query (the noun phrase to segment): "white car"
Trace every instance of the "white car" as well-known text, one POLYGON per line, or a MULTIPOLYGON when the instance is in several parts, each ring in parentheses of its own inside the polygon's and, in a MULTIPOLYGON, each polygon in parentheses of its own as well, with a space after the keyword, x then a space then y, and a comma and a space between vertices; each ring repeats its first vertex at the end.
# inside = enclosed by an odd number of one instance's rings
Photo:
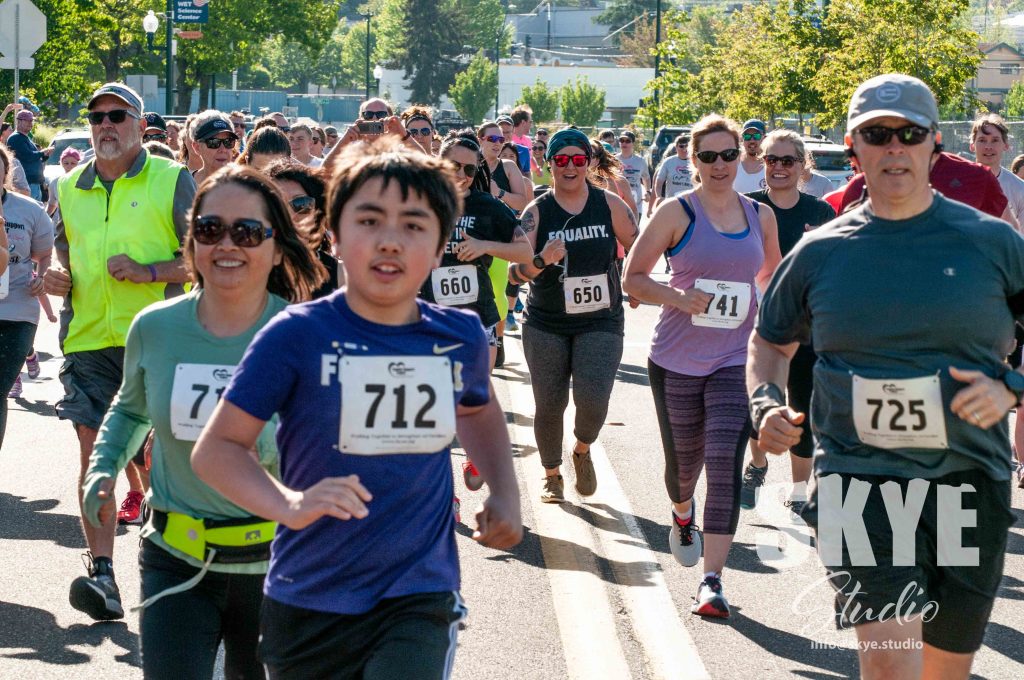
POLYGON ((54 148, 44 166, 44 175, 47 186, 54 179, 64 174, 64 170, 60 164, 60 157, 64 150, 70 146, 74 147, 84 154, 87 150, 92 148, 92 141, 90 132, 84 129, 74 130, 68 129, 55 136, 52 142, 54 148))
POLYGON ((812 155, 817 171, 828 178, 832 183, 834 189, 839 189, 846 185, 855 173, 852 168, 844 146, 824 138, 812 137, 804 137, 803 139, 806 151, 812 155))

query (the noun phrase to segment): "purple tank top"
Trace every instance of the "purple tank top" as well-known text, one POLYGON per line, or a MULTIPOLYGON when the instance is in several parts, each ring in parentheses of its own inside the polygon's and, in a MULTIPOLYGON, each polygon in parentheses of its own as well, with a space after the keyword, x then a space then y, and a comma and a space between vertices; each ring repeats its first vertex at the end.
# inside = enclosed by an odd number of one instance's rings
POLYGON ((707 217, 696 194, 691 192, 677 198, 686 208, 688 203, 694 215, 692 226, 679 243, 667 252, 672 271, 669 285, 678 290, 687 290, 695 286, 715 296, 704 314, 690 315, 674 307, 664 306, 653 335, 650 359, 664 369, 689 376, 706 376, 724 367, 741 366, 746 363, 747 345, 756 317, 755 277, 764 263, 764 239, 755 203, 744 196, 738 195, 747 219, 748 229, 738 234, 724 234, 715 229, 707 217))

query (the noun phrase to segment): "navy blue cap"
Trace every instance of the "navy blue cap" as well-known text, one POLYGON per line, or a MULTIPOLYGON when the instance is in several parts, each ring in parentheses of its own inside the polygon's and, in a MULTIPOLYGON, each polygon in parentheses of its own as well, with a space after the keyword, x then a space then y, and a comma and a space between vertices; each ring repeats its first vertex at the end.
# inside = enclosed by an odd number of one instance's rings
POLYGON ((222 118, 214 118, 205 123, 193 132, 193 138, 197 141, 204 141, 213 137, 221 133, 227 132, 233 137, 237 139, 238 135, 234 132, 233 127, 229 120, 222 118))
POLYGON ((766 133, 766 126, 764 122, 760 120, 756 119, 752 119, 743 124, 743 131, 746 131, 748 129, 756 129, 762 133, 766 133))

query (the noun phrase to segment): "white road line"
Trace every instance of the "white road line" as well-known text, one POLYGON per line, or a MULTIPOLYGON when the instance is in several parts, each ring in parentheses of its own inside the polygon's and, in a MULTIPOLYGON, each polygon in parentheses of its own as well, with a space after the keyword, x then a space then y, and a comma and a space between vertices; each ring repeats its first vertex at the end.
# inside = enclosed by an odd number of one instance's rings
MULTIPOLYGON (((516 459, 526 485, 550 580, 567 666, 573 678, 631 678, 616 632, 616 622, 605 586, 601 583, 591 551, 609 560, 618 583, 614 585, 625 605, 631 626, 644 652, 651 678, 678 678, 682 668, 687 678, 710 678, 693 641, 683 625, 665 583, 663 571, 634 518, 632 508, 599 441, 591 447, 598 481, 598 493, 581 504, 601 519, 595 528, 556 507, 539 501, 543 474, 535 460, 516 459), (624 532, 634 540, 621 541, 624 532)), ((533 403, 530 385, 510 380, 511 411, 532 416, 516 407, 533 403)), ((516 424, 512 429, 513 442, 535 445, 532 428, 516 424)), ((526 367, 519 342, 506 344, 506 358, 526 367)), ((567 409, 567 440, 571 443, 573 408, 567 409)), ((570 472, 565 476, 570 498, 575 495, 570 472)), ((567 454, 562 471, 567 472, 572 463, 567 454)))

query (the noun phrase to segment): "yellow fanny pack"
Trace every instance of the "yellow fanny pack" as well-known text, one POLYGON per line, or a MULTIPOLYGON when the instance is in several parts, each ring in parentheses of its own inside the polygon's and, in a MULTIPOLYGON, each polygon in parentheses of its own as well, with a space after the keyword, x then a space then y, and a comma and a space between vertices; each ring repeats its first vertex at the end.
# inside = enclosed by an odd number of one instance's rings
POLYGON ((151 524, 169 546, 200 561, 206 562, 211 550, 215 551, 212 563, 231 564, 249 563, 270 560, 270 545, 276 531, 277 523, 254 517, 225 520, 200 519, 174 512, 168 513, 153 509, 151 524))

